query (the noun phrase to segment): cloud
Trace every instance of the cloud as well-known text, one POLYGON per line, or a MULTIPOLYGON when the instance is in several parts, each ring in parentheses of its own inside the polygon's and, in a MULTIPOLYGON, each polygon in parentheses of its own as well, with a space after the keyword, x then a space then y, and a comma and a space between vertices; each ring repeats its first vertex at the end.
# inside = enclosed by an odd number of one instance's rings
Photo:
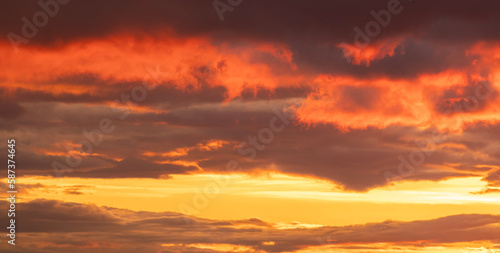
MULTIPOLYGON (((374 18, 370 11, 387 9, 387 1, 336 2, 324 1, 308 4, 299 1, 281 2, 244 2, 221 23, 210 3, 199 1, 148 1, 123 5, 110 2, 84 1, 61 5, 58 13, 16 54, 6 36, 0 46, 4 58, 0 82, 0 121, 1 136, 16 137, 24 154, 23 162, 25 175, 54 175, 52 162, 67 164, 68 154, 85 158, 66 177, 161 177, 179 173, 224 172, 225 163, 232 158, 240 161, 244 172, 275 169, 287 173, 325 178, 341 185, 347 190, 364 191, 387 185, 386 172, 397 173, 401 157, 409 160, 412 153, 436 149, 413 172, 399 180, 440 180, 456 177, 482 176, 490 183, 495 183, 487 174, 499 166, 499 155, 493 132, 498 122, 498 63, 498 30, 493 24, 498 20, 497 1, 485 1, 481 4, 444 1, 402 2, 403 13, 391 16, 391 23, 354 58, 353 64, 347 63, 339 46, 342 42, 353 46, 354 26, 362 27, 374 18), (238 153, 237 146, 269 125, 273 109, 284 107, 293 113, 295 120, 251 161, 238 153), (77 151, 88 138, 83 132, 99 128, 99 121, 109 118, 117 130, 103 136, 103 142, 92 148, 92 156, 77 151), (133 101, 131 91, 145 84, 157 84, 142 101, 133 101), (448 140, 430 143, 434 129, 448 140), (223 144, 217 149, 198 148, 212 141, 223 144), (473 129, 482 124, 489 124, 486 136, 473 129), (130 110, 123 120, 120 108, 130 110), (163 156, 172 152, 183 155, 163 156), (162 155, 145 156, 146 152, 162 155), (426 142, 423 148, 416 143, 426 142)), ((29 4, 8 2, 9 14, 0 17, 0 31, 21 33, 23 15, 29 18, 41 8, 34 2, 29 4)))
POLYGON ((198 169, 193 166, 185 166, 173 164, 158 164, 135 158, 126 158, 116 163, 117 164, 111 168, 106 168, 94 170, 86 172, 77 172, 72 176, 81 177, 118 178, 158 178, 172 174, 184 174, 190 171, 195 171, 198 169))
MULTIPOLYGON (((120 32, 125 28, 137 32, 149 33, 161 30, 173 31, 181 36, 191 36, 202 33, 220 35, 234 34, 232 38, 244 36, 263 39, 267 38, 284 40, 295 33, 298 38, 307 34, 309 38, 320 39, 343 38, 355 25, 362 26, 373 18, 369 11, 387 9, 387 1, 362 1, 358 3, 342 3, 326 1, 319 1, 314 4, 308 4, 298 1, 279 1, 271 3, 260 1, 240 5, 236 11, 224 13, 229 21, 221 23, 211 3, 200 1, 185 2, 181 1, 166 2, 158 1, 147 1, 123 6, 114 1, 103 3, 98 1, 74 2, 60 6, 59 12, 43 29, 34 41, 38 43, 49 44, 58 41, 65 41, 103 36, 120 32), (260 22, 252 22, 255 16, 261 16, 260 22), (92 15, 97 18, 89 20, 87 17, 92 15), (196 15, 188 15, 195 11, 196 15), (327 35, 324 31, 331 31, 327 35)), ((498 3, 494 1, 486 1, 481 5, 464 2, 459 3, 450 0, 441 2, 423 1, 411 3, 401 1, 403 12, 392 17, 392 26, 386 27, 381 36, 389 36, 410 31, 420 31, 433 24, 431 31, 423 34, 442 40, 463 37, 497 38, 498 34, 492 25, 481 26, 480 24, 491 24, 491 20, 496 18, 498 3), (482 29, 459 29, 458 24, 473 24, 482 29), (431 7, 435 10, 424 16, 420 14, 431 7), (454 33, 442 33, 447 29, 451 29, 454 33), (413 25, 415 20, 421 20, 418 26, 413 25), (492 33, 484 33, 490 29, 492 33), (457 34, 454 38, 449 34, 457 34)), ((10 32, 20 32, 22 24, 21 17, 25 16, 30 17, 41 8, 34 2, 27 4, 12 2, 5 7, 13 11, 1 17, 3 21, 19 20, 16 22, 2 22, 1 30, 4 35, 10 32)))
MULTIPOLYGON (((500 170, 496 169, 498 170, 491 170, 482 180, 488 182, 488 186, 500 186, 500 170)), ((496 191, 495 190, 494 188, 489 188, 484 193, 496 191)))
MULTIPOLYGON (((294 100, 273 100, 269 101, 249 101, 237 100, 222 104, 214 103, 173 108, 167 112, 136 111, 130 113, 126 120, 118 120, 118 115, 106 107, 94 105, 44 103, 28 105, 28 116, 11 122, 11 126, 17 126, 23 137, 18 140, 18 148, 23 151, 23 174, 28 175, 56 176, 51 164, 55 161, 67 165, 67 159, 81 158, 82 163, 73 168, 72 172, 62 173, 66 177, 107 178, 157 178, 175 174, 210 172, 226 173, 226 163, 232 159, 239 161, 245 174, 261 170, 278 170, 285 173, 317 177, 333 181, 347 190, 365 191, 391 183, 386 176, 387 172, 398 175, 402 160, 415 159, 414 171, 396 180, 430 180, 435 181, 458 177, 485 176, 500 165, 500 159, 495 138, 498 125, 470 125, 461 133, 439 131, 435 128, 423 129, 411 126, 390 126, 383 128, 352 129, 348 132, 341 131, 335 126, 328 124, 320 124, 307 127, 294 120, 281 131, 274 134, 273 140, 261 151, 249 144, 249 137, 257 137, 257 143, 263 144, 258 138, 259 129, 269 127, 270 120, 274 117, 273 108, 281 108, 294 100), (81 143, 89 138, 81 132, 97 129, 102 118, 111 118, 115 127, 115 132, 104 134, 101 144, 92 147, 92 155, 80 153, 79 149, 88 150, 81 143), (249 153, 253 148, 257 157, 248 161, 249 153), (239 150, 238 146, 243 142, 248 143, 239 150), (422 154, 423 160, 418 157, 422 154)), ((339 101, 358 105, 359 114, 369 109, 371 101, 364 98, 367 93, 354 87, 339 89, 349 97, 339 101)))
MULTIPOLYGON (((447 243, 481 241, 499 242, 496 236, 498 230, 499 216, 484 214, 467 214, 444 217, 435 219, 406 222, 392 221, 340 227, 333 227, 277 229, 274 224, 264 222, 258 219, 234 220, 210 220, 169 212, 156 213, 148 212, 138 212, 122 209, 103 207, 50 200, 37 199, 23 204, 19 212, 25 219, 19 225, 18 232, 21 238, 30 238, 30 241, 16 246, 16 250, 28 250, 32 252, 43 252, 48 249, 54 252, 62 252, 70 249, 75 252, 113 252, 121 250, 128 252, 138 246, 142 247, 142 252, 158 252, 158 250, 201 250, 199 245, 232 245, 232 247, 247 247, 251 250, 261 250, 265 252, 281 252, 294 251, 313 246, 320 246, 319 242, 340 247, 349 247, 353 244, 361 243, 388 243, 394 245, 414 244, 423 247, 430 245, 442 245, 447 243), (213 236, 207 237, 208 232, 213 236)), ((216 248, 213 252, 225 252, 216 248)))
POLYGON ((12 101, 7 101, 3 100, 5 101, 0 102, 0 118, 9 119, 13 119, 18 117, 25 113, 26 111, 24 108, 17 103, 12 101))
POLYGON ((486 187, 486 188, 479 191, 473 192, 470 193, 475 194, 482 194, 495 193, 499 193, 500 191, 500 189, 498 188, 490 188, 486 187))

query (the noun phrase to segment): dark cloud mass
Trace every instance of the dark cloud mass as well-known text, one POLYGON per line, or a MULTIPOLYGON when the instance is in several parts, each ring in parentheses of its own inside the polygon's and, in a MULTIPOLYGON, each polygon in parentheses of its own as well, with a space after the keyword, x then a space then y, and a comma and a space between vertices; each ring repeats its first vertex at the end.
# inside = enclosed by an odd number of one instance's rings
MULTIPOLYGON (((299 1, 254 1, 250 3, 242 3, 235 11, 226 13, 230 22, 221 23, 212 4, 202 1, 157 1, 149 0, 122 5, 119 1, 87 1, 83 2, 75 1, 62 5, 58 13, 47 27, 46 32, 41 33, 34 42, 49 45, 62 41, 68 41, 85 38, 93 38, 121 32, 126 28, 139 33, 148 33, 171 29, 181 36, 192 36, 207 34, 225 38, 252 37, 256 39, 266 39, 283 40, 301 38, 305 40, 317 39, 343 41, 350 40, 349 34, 354 26, 361 26, 372 18, 369 14, 370 10, 387 9, 387 1, 317 1, 310 3, 299 1)), ((414 2, 399 1, 404 8, 402 15, 393 17, 397 24, 384 31, 383 37, 418 32, 422 35, 441 40, 454 40, 458 38, 497 39, 500 34, 493 23, 498 19, 498 1, 483 1, 479 4, 471 1, 435 1, 427 0, 414 2), (463 23, 471 25, 464 28, 463 23), (427 27, 431 28, 425 33, 427 27)), ((4 4, 1 30, 3 34, 14 31, 20 31, 22 25, 21 17, 25 16, 30 17, 40 9, 36 1, 24 2, 10 1, 4 4)))
MULTIPOLYGON (((224 173, 227 162, 232 159, 239 161, 244 171, 250 172, 256 169, 270 169, 272 165, 282 172, 319 177, 331 180, 343 186, 348 190, 363 191, 388 184, 387 172, 399 175, 398 167, 403 164, 399 157, 409 162, 412 153, 426 151, 423 163, 414 165, 415 171, 409 175, 405 175, 399 180, 441 180, 454 177, 479 176, 500 164, 497 148, 498 142, 493 140, 497 132, 498 125, 471 128, 462 134, 443 133, 438 140, 434 138, 435 129, 421 130, 416 128, 395 126, 382 129, 373 128, 343 132, 331 125, 307 127, 294 121, 280 132, 275 133, 273 140, 260 151, 248 143, 250 137, 258 137, 259 130, 269 126, 270 120, 274 117, 273 108, 279 108, 280 104, 259 101, 249 102, 235 101, 224 106, 210 105, 178 108, 167 113, 133 113, 125 120, 121 120, 110 110, 106 112, 92 107, 77 115, 75 110, 81 111, 80 106, 69 106, 58 109, 42 104, 32 108, 38 115, 66 115, 56 117, 64 122, 36 130, 34 135, 27 134, 20 141, 19 148, 33 147, 42 150, 58 150, 61 154, 46 155, 42 153, 24 152, 22 163, 24 175, 35 175, 56 176, 51 164, 55 161, 67 165, 67 150, 77 150, 78 147, 69 147, 61 142, 68 142, 78 144, 90 139, 81 132, 97 128, 101 118, 112 118, 117 130, 110 134, 103 134, 103 142, 93 148, 91 156, 82 156, 81 163, 70 172, 62 174, 67 177, 112 178, 150 178, 167 177, 171 174, 195 173, 199 169, 191 165, 177 165, 176 162, 195 163, 203 170, 224 173), (180 149, 188 149, 181 156, 167 157, 160 155, 180 149), (212 140, 224 142, 216 149, 201 148, 212 140), (249 161, 249 149, 254 149, 256 157, 249 161), (472 155, 480 151, 488 155, 479 157, 472 155), (239 152, 237 147, 243 142, 248 142, 239 152), (434 150, 425 150, 425 146, 435 145, 434 150), (143 152, 151 152, 158 155, 144 156, 143 152), (463 148, 448 148, 451 144, 463 148), (446 163, 446 168, 434 169, 446 163), (53 128, 63 126, 64 131, 53 128)), ((47 120, 46 116, 20 119, 13 124, 26 125, 41 124, 47 120)), ((490 176, 484 180, 494 183, 494 177, 490 176)), ((88 149, 80 146, 82 150, 88 149)))
MULTIPOLYGON (((293 59, 302 70, 335 74, 347 73, 363 77, 387 75, 395 77, 415 77, 415 73, 436 72, 451 67, 462 68, 473 56, 464 54, 467 46, 480 41, 495 41, 500 37, 500 33, 495 25, 499 23, 499 3, 493 0, 480 2, 443 0, 439 1, 398 1, 404 10, 399 14, 392 15, 390 24, 370 43, 375 44, 382 41, 410 38, 400 49, 405 53, 376 62, 369 68, 346 64, 340 51, 334 46, 343 43, 354 44, 355 33, 353 27, 364 29, 366 23, 373 20, 370 10, 386 10, 388 1, 383 0, 371 1, 317 1, 310 3, 299 1, 260 1, 244 2, 233 11, 225 13, 226 21, 221 22, 212 4, 205 1, 149 1, 131 2, 125 5, 118 1, 73 1, 61 6, 59 12, 24 46, 33 47, 39 46, 54 48, 79 40, 98 39, 124 34, 131 34, 137 38, 146 37, 160 38, 163 36, 185 38, 201 37, 210 39, 216 45, 232 42, 242 43, 246 41, 283 43, 294 53, 293 59)), ((4 4, 3 13, 0 17, 0 34, 21 33, 23 15, 30 18, 41 9, 35 1, 25 2, 8 1, 4 4)), ((8 37, 3 36, 4 43, 10 43, 8 37)))

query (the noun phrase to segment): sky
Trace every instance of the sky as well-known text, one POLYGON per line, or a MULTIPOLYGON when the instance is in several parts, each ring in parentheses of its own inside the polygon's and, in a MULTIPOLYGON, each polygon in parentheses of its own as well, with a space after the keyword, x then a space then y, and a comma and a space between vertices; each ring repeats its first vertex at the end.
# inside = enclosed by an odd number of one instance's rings
MULTIPOLYGON (((8 160, 7 140, 16 139, 16 245, 9 244, 7 234, 0 244, 0 252, 76 252, 216 253, 229 252, 255 253, 370 252, 500 252, 500 1, 405 0, 335 1, 188 0, 102 1, 41 0, 37 1, 3 1, 0 16, 0 135, 4 146, 0 152, 2 159, 8 160)), ((9 226, 9 185, 7 167, 0 176, 2 224, 9 226)))

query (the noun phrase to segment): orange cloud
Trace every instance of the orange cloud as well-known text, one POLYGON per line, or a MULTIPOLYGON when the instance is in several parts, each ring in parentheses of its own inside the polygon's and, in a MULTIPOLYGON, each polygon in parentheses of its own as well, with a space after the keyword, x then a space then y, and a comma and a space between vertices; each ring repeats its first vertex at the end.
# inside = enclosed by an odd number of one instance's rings
POLYGON ((490 123, 498 122, 498 117, 494 117, 499 114, 497 91, 500 85, 490 83, 495 77, 484 78, 478 75, 469 75, 455 71, 448 71, 434 75, 422 75, 414 80, 394 80, 379 78, 368 80, 355 78, 347 76, 320 76, 314 81, 315 88, 296 110, 297 116, 301 122, 308 124, 330 123, 336 125, 343 130, 373 127, 383 128, 392 125, 416 126, 425 128, 434 127, 442 130, 461 131, 468 124, 483 121, 490 123))
POLYGON ((95 83, 91 81, 134 82, 138 84, 156 82, 153 78, 146 78, 149 72, 155 72, 158 65, 160 71, 159 80, 180 89, 198 89, 203 85, 224 85, 228 90, 228 97, 232 98, 239 95, 245 87, 257 87, 274 88, 279 87, 282 83, 297 82, 297 75, 285 74, 278 76, 272 72, 272 68, 265 63, 258 60, 257 55, 270 55, 290 68, 295 68, 291 58, 293 54, 282 44, 261 43, 257 44, 249 43, 236 47, 228 44, 214 45, 207 39, 200 37, 195 37, 188 39, 178 39, 170 37, 136 39, 130 36, 123 35, 102 40, 88 40, 71 43, 57 49, 50 49, 33 47, 24 49, 16 53, 6 44, 0 44, 0 50, 4 56, 4 60, 0 64, 2 70, 0 86, 8 90, 12 98, 13 89, 20 88, 44 91, 55 95, 66 94, 88 94, 96 96, 117 87, 95 83), (72 83, 68 76, 86 74, 88 78, 86 85, 72 83), (30 69, 29 74, 22 70, 30 69), (93 81, 90 77, 99 78, 93 81), (201 69, 197 73, 193 69, 201 69))
POLYGON ((370 66, 370 63, 376 60, 382 59, 386 57, 392 57, 395 53, 396 48, 402 46, 403 38, 393 38, 382 41, 378 41, 365 47, 361 48, 354 45, 345 43, 342 43, 335 45, 339 48, 344 51, 344 56, 350 64, 352 60, 352 64, 370 66))

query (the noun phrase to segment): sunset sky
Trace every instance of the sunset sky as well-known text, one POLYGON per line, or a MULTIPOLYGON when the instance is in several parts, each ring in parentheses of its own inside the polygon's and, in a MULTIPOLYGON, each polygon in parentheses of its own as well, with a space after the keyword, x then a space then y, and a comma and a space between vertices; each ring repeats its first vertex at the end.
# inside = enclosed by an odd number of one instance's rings
MULTIPOLYGON (((7 235, 0 244, 0 252, 60 253, 185 252, 191 253, 360 252, 500 252, 500 17, 500 1, 412 0, 329 1, 193 0, 144 1, 44 0, 36 1, 3 1, 0 11, 0 115, 1 159, 7 160, 7 139, 16 139, 16 245, 9 245, 7 235)), ((0 183, 2 225, 9 226, 7 167, 3 170, 0 183)))

